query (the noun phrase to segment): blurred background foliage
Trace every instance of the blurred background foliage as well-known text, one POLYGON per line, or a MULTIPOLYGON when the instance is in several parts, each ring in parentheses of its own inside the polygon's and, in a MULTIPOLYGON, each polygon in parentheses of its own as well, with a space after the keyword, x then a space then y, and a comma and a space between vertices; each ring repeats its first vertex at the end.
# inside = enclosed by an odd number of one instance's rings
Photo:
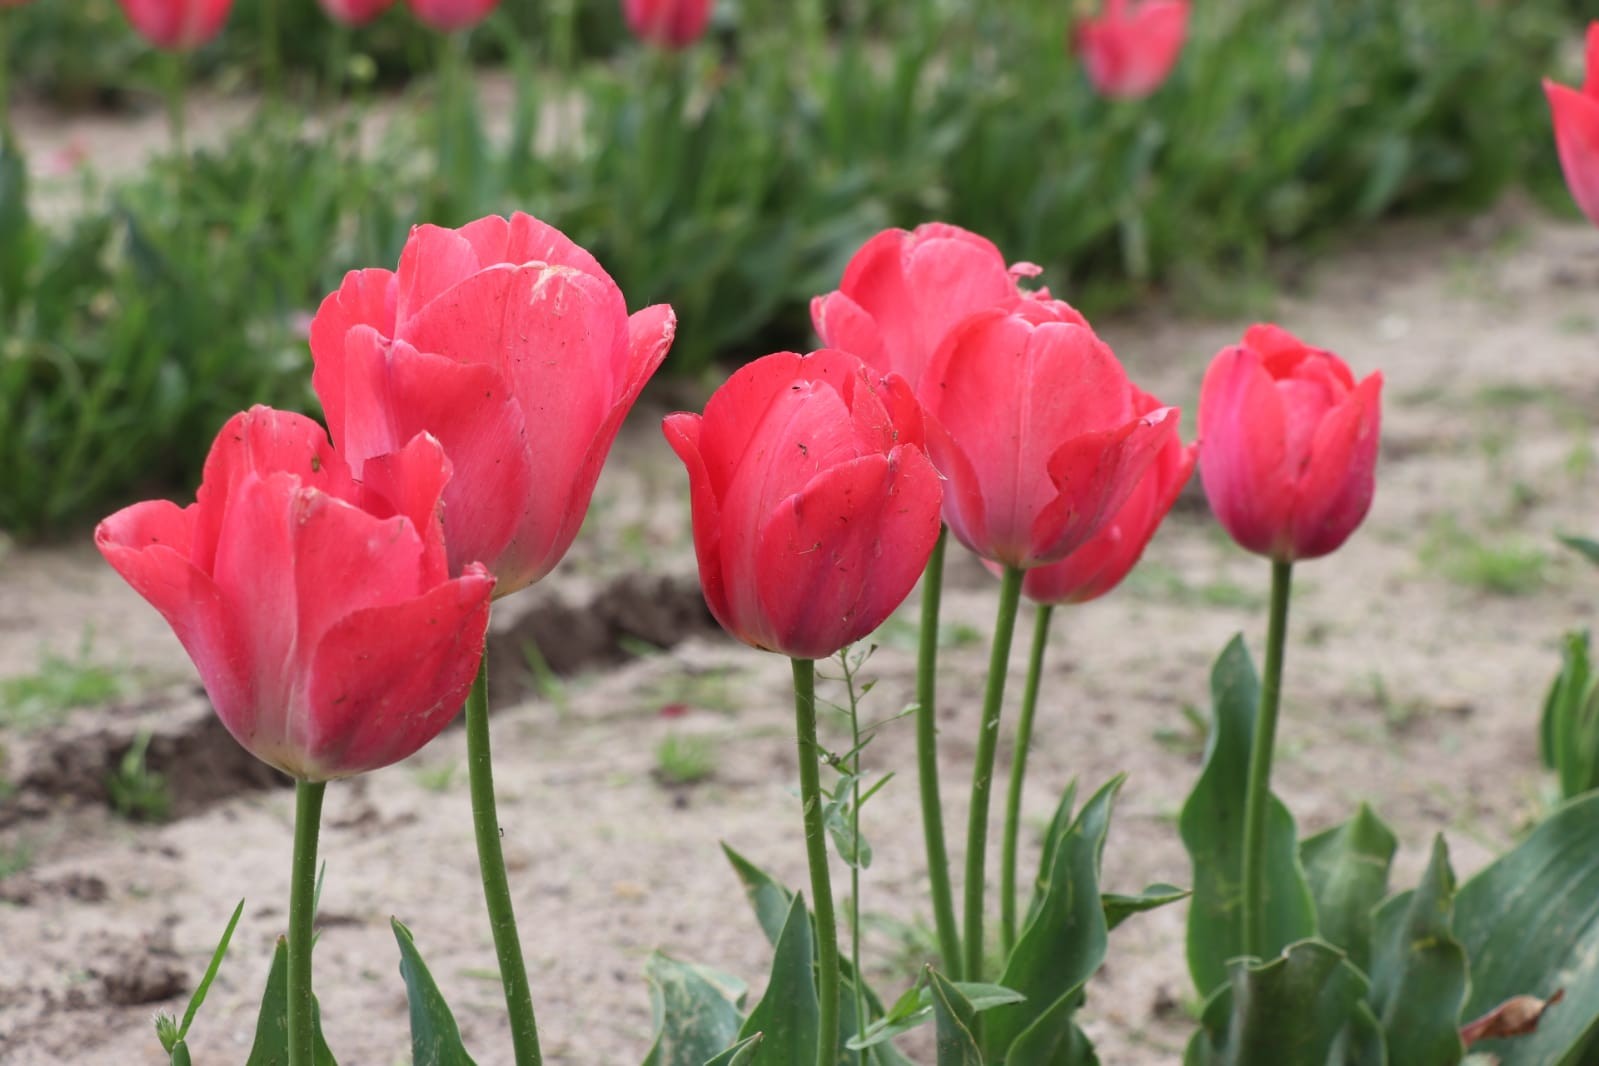
MULTIPOLYGON (((255 401, 312 410, 304 330, 309 314, 349 267, 392 264, 412 222, 460 223, 489 212, 529 211, 558 225, 605 262, 635 306, 667 300, 681 317, 669 371, 693 377, 715 364, 811 344, 807 300, 835 286, 848 256, 876 229, 942 218, 989 235, 1011 259, 1039 262, 1053 291, 1092 312, 1129 306, 1158 287, 1191 307, 1239 312, 1267 290, 1269 253, 1286 245, 1303 255, 1392 213, 1479 208, 1516 183, 1564 209, 1540 77, 1578 78, 1580 26, 1567 0, 1198 0, 1189 43, 1173 77, 1153 98, 1129 104, 1096 98, 1064 44, 1073 11, 1066 0, 723 0, 705 43, 680 55, 649 52, 627 38, 613 0, 523 0, 506 4, 469 38, 472 61, 502 67, 515 88, 510 107, 485 113, 445 41, 419 27, 400 6, 355 34, 332 26, 311 0, 279 2, 288 98, 222 142, 182 159, 163 155, 141 176, 94 192, 69 224, 43 224, 29 213, 26 168, 13 141, 0 154, 0 528, 32 536, 90 518, 142 493, 183 491, 227 415, 255 401), (357 151, 363 105, 376 95, 402 105, 357 151)), ((53 108, 153 106, 162 63, 128 32, 113 0, 42 0, 14 10, 8 66, 24 97, 53 108)), ((259 0, 240 0, 222 37, 192 58, 193 76, 222 92, 246 89, 260 80, 259 0)))

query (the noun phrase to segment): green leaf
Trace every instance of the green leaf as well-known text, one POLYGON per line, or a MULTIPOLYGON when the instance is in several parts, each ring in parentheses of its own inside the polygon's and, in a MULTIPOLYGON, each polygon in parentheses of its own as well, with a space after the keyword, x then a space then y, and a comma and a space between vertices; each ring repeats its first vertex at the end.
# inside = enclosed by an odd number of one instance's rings
POLYGON ((1579 536, 1562 534, 1557 537, 1562 543, 1576 551, 1583 556, 1591 563, 1599 566, 1599 540, 1579 536))
POLYGON ((978 1048, 973 1032, 977 1012, 971 1002, 943 976, 930 968, 928 973, 937 1033, 937 1066, 983 1066, 984 1060, 978 1048))
POLYGON ((1353 818, 1306 840, 1300 847, 1300 856, 1315 904, 1319 938, 1345 951, 1356 966, 1366 971, 1371 955, 1373 910, 1386 896, 1389 869, 1398 844, 1395 834, 1363 803, 1353 818))
POLYGON ((1441 834, 1435 838, 1431 859, 1417 890, 1390 899, 1377 913, 1370 1003, 1380 1019, 1389 1061, 1405 1066, 1456 1066, 1466 1053, 1459 1034, 1468 980, 1466 951, 1450 930, 1456 883, 1441 834))
POLYGON ((747 988, 737 977, 708 968, 681 962, 656 951, 646 962, 645 973, 649 984, 656 1038, 643 1066, 702 1066, 735 1042, 741 1027, 742 1017, 740 1009, 747 988))
POLYGON ((1035 880, 1034 889, 1025 921, 1030 922, 1043 903, 1054 866, 1054 856, 1060 842, 1069 831, 1073 823, 1073 807, 1078 784, 1074 778, 1065 788, 1044 838, 1039 867, 1035 880))
POLYGON ((410 1011, 413 1066, 476 1066, 465 1049, 454 1017, 416 947, 411 931, 397 919, 391 918, 391 923, 401 954, 400 971, 405 983, 410 1011))
POLYGON ((813 977, 813 949, 810 923, 802 895, 796 893, 779 935, 769 982, 761 1000, 747 1018, 738 1035, 741 1040, 760 1032, 765 1037, 756 1059, 762 1066, 815 1066, 818 1056, 817 1048, 819 1009, 816 987, 813 977))
POLYGON ((704 1066, 751 1066, 755 1061, 755 1057, 764 1038, 763 1034, 756 1033, 706 1062, 704 1066))
POLYGON ((1071 1032, 1071 1015, 1082 998, 1082 987, 1103 962, 1108 942, 1108 925, 1099 890, 1099 867, 1115 798, 1126 777, 1117 775, 1089 800, 1053 849, 1052 862, 1041 904, 1022 929, 999 982, 1028 998, 1022 1003, 998 1008, 984 1021, 982 1036, 984 1050, 991 1060, 1017 1066, 1054 1061, 1050 1058, 1021 1058, 1013 1044, 1033 1026, 1045 1022, 1047 1031, 1034 1035, 1027 1045, 1035 1056, 1045 1053, 1071 1032))
POLYGON ((1290 945, 1282 955, 1262 965, 1241 959, 1229 967, 1229 981, 1206 1002, 1200 1028, 1185 1053, 1184 1066, 1328 1066, 1330 1054, 1360 1007, 1369 986, 1366 978, 1333 946, 1312 938, 1290 945))
MULTIPOLYGON (((258 1017, 255 1036, 246 1066, 287 1066, 289 1060, 287 1012, 288 994, 287 968, 288 954, 285 937, 278 937, 258 1017)), ((313 1021, 315 1045, 314 1066, 336 1066, 336 1062, 322 1035, 319 1004, 313 998, 313 1021)))
POLYGON ((1565 998, 1546 1013, 1535 1033, 1512 1040, 1485 1041, 1472 1049, 1498 1056, 1503 1066, 1579 1066, 1586 1043, 1599 1038, 1599 793, 1589 793, 1563 806, 1536 828, 1527 839, 1465 883, 1456 898, 1454 929, 1470 960, 1470 994, 1463 1016, 1474 1019, 1518 994, 1548 998, 1559 987, 1565 998))
POLYGON ((245 902, 242 898, 235 909, 216 947, 203 977, 189 1001, 176 1035, 180 1042, 187 1036, 189 1029, 215 978, 228 949, 231 939, 242 913, 245 902))
POLYGON ((1132 916, 1159 908, 1189 898, 1191 891, 1163 883, 1157 883, 1146 887, 1143 891, 1135 895, 1109 893, 1101 895, 1101 903, 1108 929, 1113 930, 1132 916))
POLYGON ((1568 799, 1599 786, 1599 680, 1592 669, 1589 634, 1584 630, 1566 634, 1562 657, 1562 668, 1546 695, 1540 727, 1540 749, 1545 765, 1557 771, 1562 797, 1568 799))
MULTIPOLYGON (((934 1009, 932 989, 928 983, 918 982, 858 1039, 848 1041, 847 1050, 874 1048, 893 1038, 918 1027, 932 1018, 934 1009)), ((999 985, 984 983, 952 982, 953 986, 978 1013, 995 1008, 1024 1001, 1025 997, 1016 991, 999 985)))
MULTIPOLYGON (((1193 865, 1193 890, 1189 911, 1187 941, 1188 965, 1197 990, 1208 997, 1228 981, 1228 962, 1242 954, 1242 866, 1246 785, 1259 697, 1259 681, 1241 637, 1234 637, 1217 660, 1212 671, 1213 720, 1202 772, 1180 815, 1179 828, 1193 865)), ((1267 883, 1267 956, 1276 955, 1285 945, 1315 935, 1314 903, 1299 862, 1294 822, 1286 807, 1273 795, 1268 810, 1266 850, 1267 883)))

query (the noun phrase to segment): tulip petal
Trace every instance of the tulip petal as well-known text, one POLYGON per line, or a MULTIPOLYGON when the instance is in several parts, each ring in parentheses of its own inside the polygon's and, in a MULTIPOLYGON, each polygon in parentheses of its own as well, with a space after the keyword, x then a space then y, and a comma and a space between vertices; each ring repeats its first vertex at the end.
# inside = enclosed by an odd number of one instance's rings
POLYGON ((1115 430, 1084 434, 1065 443, 1048 461, 1048 472, 1059 493, 1037 516, 1031 532, 1031 553, 1022 565, 1057 562, 1088 541, 1123 505, 1161 449, 1177 437, 1178 411, 1172 407, 1140 416, 1115 430))
POLYGON ((756 573, 760 574, 761 616, 770 620, 774 650, 800 658, 824 658, 875 630, 908 595, 924 569, 938 535, 940 491, 936 471, 918 448, 898 448, 888 455, 870 454, 821 472, 799 493, 782 502, 760 533, 756 573))
POLYGON ((439 584, 448 577, 448 563, 442 518, 442 493, 452 474, 452 467, 440 443, 430 433, 417 434, 401 451, 371 458, 362 465, 361 507, 380 519, 399 515, 409 521, 422 541, 421 581, 424 588, 439 584))
POLYGON ((701 448, 703 421, 700 415, 678 412, 663 419, 663 433, 673 450, 684 464, 690 479, 692 531, 703 593, 708 607, 715 618, 729 633, 738 633, 726 592, 721 559, 722 513, 701 448))
POLYGON ((1219 521, 1244 549, 1270 556, 1279 532, 1284 529, 1293 503, 1286 468, 1286 424, 1280 395, 1256 355, 1247 348, 1234 346, 1220 353, 1207 371, 1202 385, 1199 407, 1199 470, 1208 500, 1219 521))
POLYGON ((850 352, 881 373, 894 369, 886 352, 882 335, 874 318, 846 293, 837 291, 813 299, 810 307, 813 325, 824 346, 850 352))
POLYGON ((1558 153, 1568 186, 1576 203, 1591 222, 1599 226, 1599 96, 1585 94, 1546 80, 1543 85, 1552 113, 1558 153))
POLYGON ((389 336, 405 336, 410 321, 441 295, 478 272, 481 267, 477 252, 470 240, 458 231, 430 224, 414 226, 402 251, 396 274, 395 327, 389 336))
POLYGON ((344 377, 346 335, 357 326, 369 326, 387 337, 394 333, 397 290, 394 273, 386 270, 368 269, 349 272, 338 289, 323 300, 312 320, 309 341, 314 363, 312 385, 321 402, 331 438, 342 443, 344 436, 344 399, 346 392, 344 377))
POLYGON ((404 602, 356 610, 329 628, 312 657, 309 699, 311 729, 304 756, 308 763, 290 771, 314 781, 342 777, 389 765, 414 753, 438 734, 461 709, 477 670, 488 624, 494 581, 483 567, 471 564, 463 575, 404 602))
POLYGON ((542 263, 570 267, 614 286, 614 281, 592 254, 558 229, 524 212, 517 212, 510 217, 505 246, 492 256, 486 254, 489 248, 479 246, 484 263, 505 262, 516 264, 542 263))
POLYGON ((1375 468, 1379 446, 1381 373, 1372 373, 1318 425, 1304 474, 1295 485, 1289 540, 1293 559, 1308 559, 1327 555, 1343 544, 1368 513, 1375 492, 1375 468))

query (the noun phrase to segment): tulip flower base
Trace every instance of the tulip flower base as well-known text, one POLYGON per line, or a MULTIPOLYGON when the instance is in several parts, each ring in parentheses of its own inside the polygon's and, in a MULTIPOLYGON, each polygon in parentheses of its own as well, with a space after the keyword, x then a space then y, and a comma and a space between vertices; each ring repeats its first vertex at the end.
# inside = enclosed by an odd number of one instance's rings
MULTIPOLYGON (((1559 631, 1591 623, 1596 574, 1552 534, 1592 535, 1593 473, 1567 461, 1592 434, 1567 419, 1592 405, 1593 334, 1565 326, 1591 305, 1590 234, 1537 224, 1515 250, 1458 242, 1364 252, 1333 264, 1310 302, 1284 300, 1295 331, 1387 375, 1383 465, 1375 511, 1337 557, 1298 564, 1273 789, 1294 817, 1307 877, 1351 848, 1382 852, 1384 832, 1354 819, 1364 801, 1396 841, 1388 890, 1417 890, 1408 905, 1377 911, 1373 931, 1434 922, 1449 897, 1452 936, 1467 945, 1491 940, 1491 909, 1471 880, 1549 813, 1535 742, 1543 688, 1559 663, 1559 631), (1520 539, 1547 553, 1542 576, 1516 597, 1494 591, 1491 551, 1520 539), (1441 831, 1458 890, 1450 895, 1432 843, 1441 831), (1543 284, 1559 271, 1585 280, 1571 289, 1543 284), (1467 287, 1445 261, 1472 263, 1467 287)), ((736 645, 676 609, 696 586, 682 471, 651 425, 654 410, 623 434, 572 555, 531 597, 566 602, 567 623, 527 623, 541 645, 595 604, 604 604, 604 654, 536 682, 517 648, 495 646, 494 725, 499 814, 548 1063, 642 1063, 656 1037, 650 998, 710 986, 743 1001, 730 1038, 766 991, 775 951, 721 845, 810 898, 799 825, 789 664, 736 645), (636 618, 668 613, 689 638, 665 651, 623 640, 631 597, 636 618), (658 755, 668 738, 709 751, 699 783, 673 783, 658 755)), ((0 1059, 90 1065, 158 1060, 149 1015, 182 1011, 238 898, 247 900, 229 952, 185 1040, 199 1063, 244 1061, 284 913, 293 796, 230 755, 166 626, 80 544, 13 548, 0 562, 0 684, 38 674, 40 646, 66 653, 93 623, 93 659, 129 670, 131 690, 114 705, 12 719, 11 687, 0 715, 8 790, 0 805, 0 1059), (145 729, 148 766, 164 776, 174 799, 167 823, 128 823, 108 809, 105 778, 145 729)), ((1020 880, 1030 890, 1044 836, 1068 783, 1077 781, 1076 811, 1122 771, 1100 876, 1102 892, 1137 898, 1148 885, 1194 885, 1177 818, 1203 768, 1213 663, 1235 634, 1261 663, 1268 568, 1220 538, 1196 495, 1179 504, 1122 590, 1100 602, 1056 610, 1022 809, 1020 880)), ((476 1063, 510 1062, 493 952, 479 910, 438 902, 477 899, 461 731, 450 730, 409 762, 327 789, 316 986, 327 1045, 342 1064, 404 1061, 411 1045, 394 917, 409 930, 476 1063)), ((916 985, 926 994, 927 1022, 899 1042, 911 1062, 934 1063, 936 1033, 964 1029, 973 995, 925 973, 932 951, 916 790, 914 721, 887 723, 862 755, 867 772, 898 771, 862 812, 873 861, 861 876, 868 981, 885 1006, 916 985)), ((1206 1055, 1228 1050, 1216 1003, 1200 1001, 1183 955, 1188 903, 1179 901, 1121 921, 1075 1019, 1106 1064, 1176 1063, 1202 1027, 1206 1055)), ((953 544, 944 589, 938 723, 950 849, 960 863, 969 772, 998 583, 953 544)), ((1105 326, 1142 386, 1188 407, 1197 393, 1201 356, 1242 334, 1243 322, 1105 326)), ((893 718, 915 691, 916 594, 876 634, 866 719, 893 718)), ((1017 639, 997 766, 1008 766, 1027 640, 1017 639)), ((1462 1013, 1479 1016, 1537 976, 1522 973, 1468 994, 1462 1013)), ((1342 994, 1359 985, 1311 945, 1292 960, 1342 994)), ((1586 987, 1572 983, 1545 1021, 1557 1036, 1586 987)), ((848 748, 843 720, 822 709, 822 745, 848 748)), ((1283 974, 1273 970, 1237 978, 1273 992, 1283 974)), ((998 881, 998 829, 990 837, 990 900, 998 881)), ((1591 808, 1544 823, 1550 835, 1591 808)))

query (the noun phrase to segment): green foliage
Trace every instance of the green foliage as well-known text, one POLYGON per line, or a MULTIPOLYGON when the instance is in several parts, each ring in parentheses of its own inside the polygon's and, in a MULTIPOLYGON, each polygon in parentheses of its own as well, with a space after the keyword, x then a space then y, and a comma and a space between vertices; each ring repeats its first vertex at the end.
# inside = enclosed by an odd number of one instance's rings
POLYGON ((115 812, 130 821, 157 822, 166 820, 171 813, 172 797, 164 775, 147 767, 147 755, 151 734, 146 730, 139 732, 113 771, 107 776, 106 785, 110 805, 115 812))
POLYGON ((704 1066, 736 1040, 742 1023, 741 1007, 747 988, 736 977, 709 968, 676 961, 656 951, 646 963, 645 972, 649 985, 656 1037, 643 1066, 704 1066))
POLYGON ((1399 843, 1391 830, 1363 803, 1354 818, 1306 840, 1300 847, 1300 857, 1315 905, 1318 934, 1327 942, 1345 952, 1354 964, 1363 969, 1369 965, 1372 941, 1372 912, 1386 894, 1388 871, 1399 843))
POLYGON ((1556 771, 1562 798, 1569 799, 1599 786, 1599 677, 1593 670, 1590 653, 1590 636, 1585 630, 1565 634, 1561 670, 1552 683, 1545 699, 1540 725, 1540 752, 1545 766, 1556 771))
POLYGON ((814 1066, 818 1059, 819 1008, 813 970, 814 955, 810 917, 804 905, 803 896, 795 894, 777 939, 771 975, 763 997, 744 1022, 738 1034, 741 1041, 760 1033, 763 1041, 754 1061, 764 1066, 814 1066))
POLYGON ((979 1051, 974 1035, 977 1013, 972 1003, 951 983, 935 971, 929 971, 929 978, 937 1031, 937 1066, 983 1066, 985 1060, 979 1051))
POLYGON ((1391 899, 1375 915, 1376 929, 1370 1005, 1382 1024, 1388 1061, 1398 1066, 1454 1066, 1464 1058, 1464 1050, 1459 1031, 1469 977, 1465 949, 1452 933, 1455 881, 1442 836, 1435 840, 1430 862, 1417 890, 1391 899))
POLYGON ((158 1013, 154 1020, 159 1041, 170 1057, 171 1066, 187 1066, 190 1056, 184 1040, 215 979, 230 944, 233 933, 242 914, 245 901, 241 899, 231 916, 202 978, 187 1004, 181 1023, 166 1014, 158 1013))
POLYGON ((390 920, 401 954, 400 971, 406 987, 409 1006, 413 1066, 476 1066, 465 1049, 455 1019, 416 947, 410 930, 395 918, 390 920))
POLYGON ((0 680, 0 726, 11 728, 26 728, 52 723, 62 712, 75 708, 104 704, 124 694, 127 687, 120 673, 93 661, 91 635, 86 632, 76 655, 68 658, 53 652, 45 652, 35 673, 0 680))
POLYGON ((669 785, 690 785, 702 782, 713 776, 717 768, 718 754, 715 742, 707 736, 687 734, 670 733, 657 745, 655 774, 658 780, 669 785))
MULTIPOLYGON (((1229 962, 1242 954, 1242 893, 1243 831, 1247 775, 1259 697, 1259 681, 1241 637, 1234 637, 1216 661, 1211 676, 1213 719, 1203 770, 1180 815, 1179 828, 1193 865, 1194 885, 1188 920, 1188 964, 1198 993, 1209 996, 1229 981, 1229 962)), ((1289 944, 1315 935, 1316 919, 1313 898, 1300 862, 1293 819, 1285 806, 1273 796, 1267 815, 1267 910, 1268 958, 1289 944)))
MULTIPOLYGON (((280 936, 277 942, 259 1012, 254 1040, 245 1066, 287 1066, 289 1060, 288 1045, 288 952, 286 940, 280 936)), ((312 1013, 315 1045, 313 1066, 338 1066, 322 1034, 319 1004, 314 998, 312 1013)))

